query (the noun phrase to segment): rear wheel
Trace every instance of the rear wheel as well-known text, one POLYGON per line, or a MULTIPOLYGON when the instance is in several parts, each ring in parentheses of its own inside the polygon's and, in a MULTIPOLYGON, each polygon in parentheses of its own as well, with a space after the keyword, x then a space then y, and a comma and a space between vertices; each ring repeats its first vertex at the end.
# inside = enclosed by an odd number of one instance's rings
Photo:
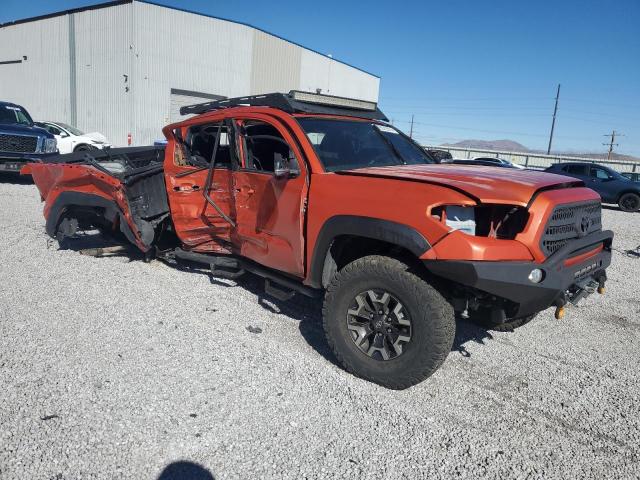
POLYGON ((392 389, 404 389, 421 382, 437 370, 446 358, 451 348, 455 333, 455 321, 452 308, 436 289, 410 270, 406 264, 392 258, 380 256, 367 256, 352 262, 335 275, 326 292, 323 310, 323 322, 327 340, 338 361, 352 374, 392 389))
POLYGON ((624 193, 620 198, 618 204, 622 211, 629 212, 635 212, 640 210, 640 195, 633 193, 624 193))

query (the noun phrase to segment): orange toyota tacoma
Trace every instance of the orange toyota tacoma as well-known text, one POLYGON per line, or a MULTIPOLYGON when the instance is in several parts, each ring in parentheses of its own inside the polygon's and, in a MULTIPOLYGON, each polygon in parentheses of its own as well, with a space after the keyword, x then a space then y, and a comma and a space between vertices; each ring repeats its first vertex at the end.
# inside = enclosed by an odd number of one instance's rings
POLYGON ((416 384, 434 373, 447 357, 454 340, 456 317, 469 318, 499 330, 510 330, 531 320, 539 312, 553 306, 560 317, 566 306, 597 290, 602 294, 611 257, 612 232, 601 230, 601 198, 581 181, 549 173, 436 163, 420 146, 390 124, 375 103, 296 91, 287 94, 271 94, 216 101, 182 108, 182 113, 194 116, 164 128, 167 147, 137 147, 71 154, 28 166, 45 204, 46 231, 64 245, 80 231, 99 229, 121 235, 151 258, 201 265, 218 277, 236 278, 248 271, 264 278, 267 293, 283 301, 296 294, 324 296, 323 321, 327 341, 339 362, 352 374, 397 390, 416 384))

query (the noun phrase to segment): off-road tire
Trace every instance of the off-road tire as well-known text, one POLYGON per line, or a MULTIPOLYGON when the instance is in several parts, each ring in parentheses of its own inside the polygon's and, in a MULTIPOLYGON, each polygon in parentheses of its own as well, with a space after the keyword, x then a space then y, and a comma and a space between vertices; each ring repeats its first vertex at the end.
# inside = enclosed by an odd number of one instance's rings
POLYGON ((488 329, 499 332, 510 332, 528 323, 535 318, 537 314, 534 314, 527 316, 514 319, 508 319, 507 322, 501 323, 496 323, 491 321, 484 315, 479 312, 470 315, 470 320, 483 326, 488 329))
POLYGON ((326 290, 323 308, 323 324, 327 341, 337 360, 347 371, 359 377, 391 389, 405 389, 423 381, 440 367, 450 352, 455 335, 455 316, 451 306, 438 291, 401 261, 388 257, 375 255, 357 259, 336 273, 326 290), (411 340, 404 346, 401 354, 388 360, 381 360, 370 357, 357 346, 347 325, 347 313, 354 298, 361 293, 372 289, 382 290, 391 294, 401 302, 411 321, 411 340))
POLYGON ((640 210, 640 197, 638 194, 629 192, 622 195, 619 200, 618 204, 621 210, 628 212, 636 212, 640 210))

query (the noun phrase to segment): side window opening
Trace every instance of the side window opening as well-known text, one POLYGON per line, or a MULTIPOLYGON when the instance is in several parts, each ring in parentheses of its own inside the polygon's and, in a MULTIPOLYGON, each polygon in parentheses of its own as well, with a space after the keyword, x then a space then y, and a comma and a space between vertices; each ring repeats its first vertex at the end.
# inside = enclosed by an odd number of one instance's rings
POLYGON ((570 174, 585 175, 585 167, 580 165, 568 165, 563 168, 563 170, 570 174))
MULTIPOLYGON (((195 125, 188 128, 186 137, 182 143, 185 158, 176 161, 176 164, 199 167, 208 167, 213 159, 213 153, 220 123, 210 123, 208 124, 195 125)), ((221 129, 220 138, 215 160, 216 167, 231 167, 231 153, 230 138, 227 125, 222 125, 221 129)))
POLYGON ((46 123, 44 128, 50 133, 54 135, 62 135, 62 131, 56 127, 52 125, 46 123))
POLYGON ((264 122, 258 121, 248 121, 244 123, 243 134, 245 146, 245 168, 263 172, 274 172, 277 164, 288 163, 290 170, 296 174, 300 171, 298 162, 293 151, 286 142, 280 133, 274 126, 264 122))
POLYGON ((594 177, 598 179, 605 180, 610 178, 610 176, 608 172, 600 168, 591 168, 590 175, 592 177, 594 177))

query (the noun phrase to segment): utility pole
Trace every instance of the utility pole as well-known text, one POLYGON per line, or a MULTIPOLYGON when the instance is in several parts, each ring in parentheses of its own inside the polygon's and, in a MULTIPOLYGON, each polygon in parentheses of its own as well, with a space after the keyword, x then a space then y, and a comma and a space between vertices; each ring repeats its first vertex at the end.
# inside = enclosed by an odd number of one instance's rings
POLYGON ((410 133, 410 138, 412 138, 413 131, 414 119, 414 115, 412 114, 411 122, 410 133))
POLYGON ((554 131, 557 111, 560 91, 560 84, 558 84, 556 97, 555 100, 555 105, 554 109, 551 129, 550 134, 549 142, 548 146, 547 155, 551 154, 550 153, 554 131))
MULTIPOLYGON (((609 147, 608 151, 607 160, 610 160, 613 151, 613 147, 618 145, 615 141, 616 136, 620 136, 622 135, 614 130, 610 133, 610 142, 601 144, 609 147)), ((603 135, 608 137, 609 135, 607 134, 608 135, 603 135)))

